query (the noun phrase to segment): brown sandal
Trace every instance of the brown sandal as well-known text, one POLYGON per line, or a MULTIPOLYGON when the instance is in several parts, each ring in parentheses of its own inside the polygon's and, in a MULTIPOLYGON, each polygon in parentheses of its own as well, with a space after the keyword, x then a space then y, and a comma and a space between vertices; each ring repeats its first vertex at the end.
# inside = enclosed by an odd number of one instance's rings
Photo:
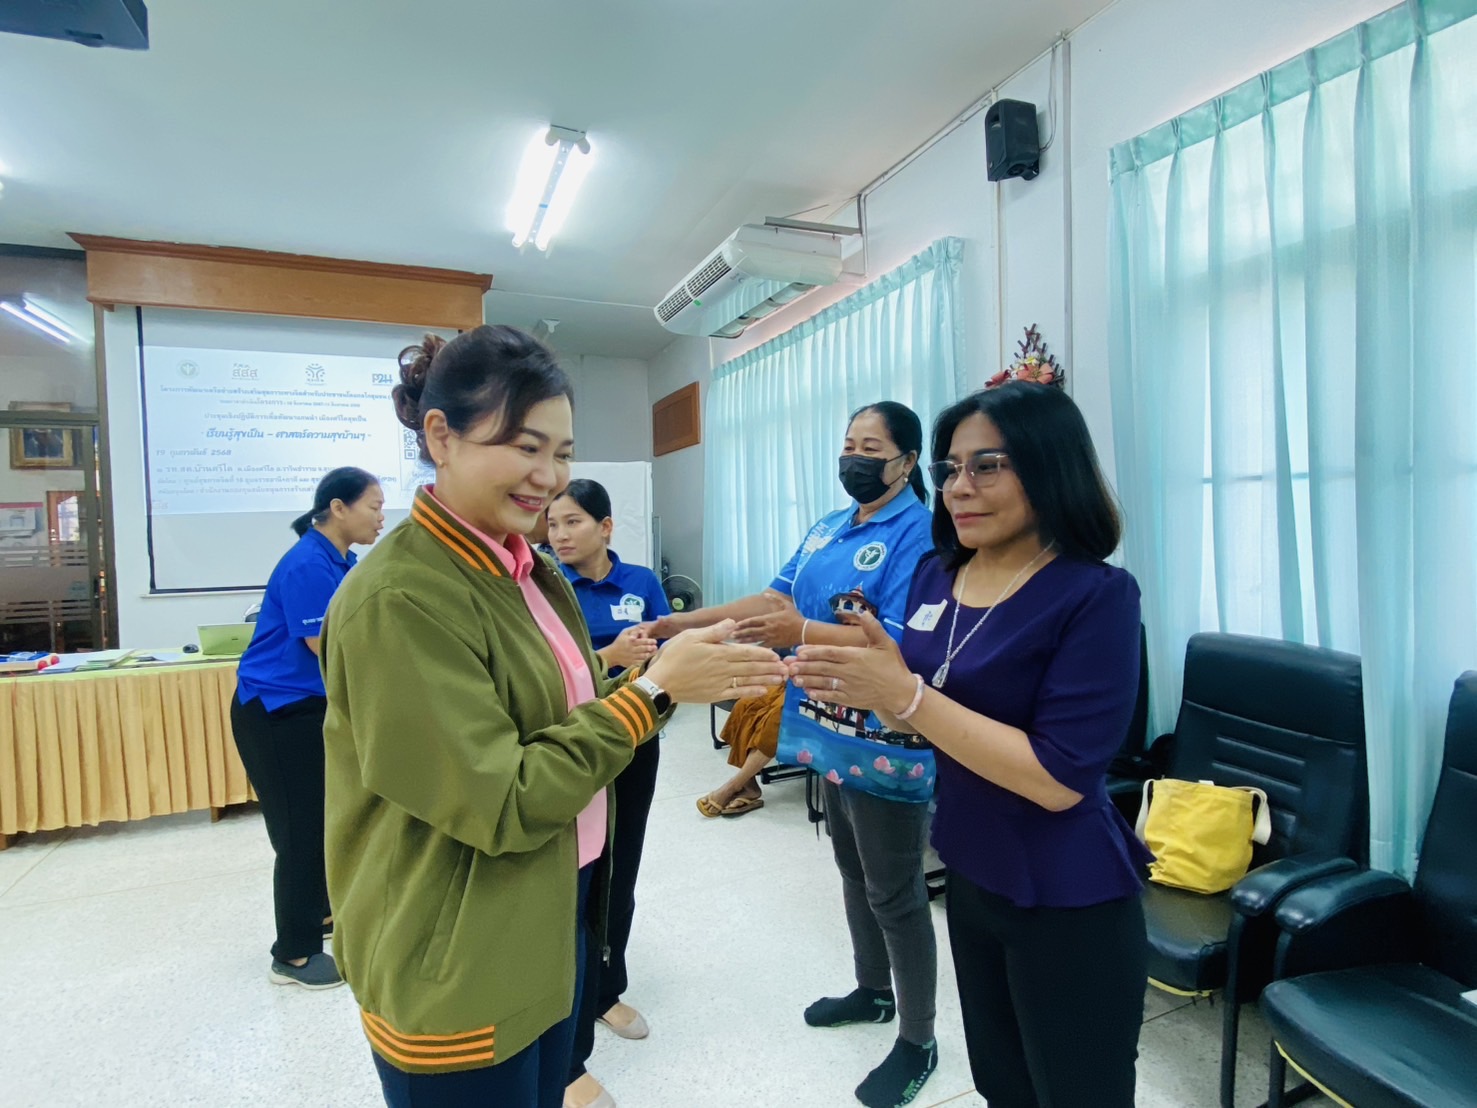
POLYGON ((722 809, 721 815, 726 818, 735 818, 764 807, 764 801, 761 797, 740 795, 722 809))
POLYGON ((721 807, 711 799, 711 795, 706 795, 697 799, 696 806, 701 815, 708 819, 717 818, 724 814, 725 809, 721 807))

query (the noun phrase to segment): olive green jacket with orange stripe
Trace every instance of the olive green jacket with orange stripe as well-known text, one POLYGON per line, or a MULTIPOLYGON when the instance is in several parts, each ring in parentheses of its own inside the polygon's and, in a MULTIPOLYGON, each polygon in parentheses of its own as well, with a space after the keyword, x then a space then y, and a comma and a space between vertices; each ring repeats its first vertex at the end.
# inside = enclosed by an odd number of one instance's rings
MULTIPOLYGON (((643 690, 597 677, 598 698, 569 712, 561 670, 507 567, 424 493, 407 521, 383 539, 344 581, 325 620, 322 655, 328 699, 325 729, 327 874, 335 919, 334 954, 363 1012, 365 1030, 376 1053, 408 1072, 446 1072, 492 1065, 517 1053, 570 1013, 573 1001, 578 857, 575 817, 630 762, 636 745, 656 733, 662 721, 643 690)), ((537 557, 532 578, 584 650, 593 674, 601 675, 577 601, 562 574, 537 557)))

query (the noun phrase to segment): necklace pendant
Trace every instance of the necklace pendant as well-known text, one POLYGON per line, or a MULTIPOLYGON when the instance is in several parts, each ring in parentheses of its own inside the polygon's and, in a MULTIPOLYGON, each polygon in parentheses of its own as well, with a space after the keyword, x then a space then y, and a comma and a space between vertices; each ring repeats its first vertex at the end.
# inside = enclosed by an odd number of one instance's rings
POLYGON ((941 690, 946 683, 950 667, 950 663, 947 659, 939 668, 932 677, 931 682, 932 686, 941 690))

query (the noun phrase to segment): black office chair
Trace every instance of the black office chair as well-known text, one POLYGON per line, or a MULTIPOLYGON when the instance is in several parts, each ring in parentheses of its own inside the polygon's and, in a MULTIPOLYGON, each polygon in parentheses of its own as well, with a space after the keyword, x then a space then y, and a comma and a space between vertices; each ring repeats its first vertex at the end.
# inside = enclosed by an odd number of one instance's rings
POLYGON ((1149 715, 1149 675, 1146 631, 1141 624, 1140 647, 1140 673, 1135 708, 1122 746, 1109 767, 1107 786, 1108 795, 1116 807, 1132 822, 1136 817, 1144 782, 1163 775, 1167 767, 1166 756, 1173 744, 1171 736, 1162 736, 1151 747, 1148 743, 1149 715))
POLYGON ((1370 870, 1331 877, 1306 886, 1284 899, 1275 915, 1282 932, 1277 949, 1277 977, 1263 992, 1262 1007, 1273 1033, 1268 1107, 1279 1108, 1313 1089, 1307 1086, 1284 1095, 1285 1061, 1339 1101, 1367 1108, 1438 1108, 1477 1104, 1477 997, 1463 999, 1463 991, 1477 989, 1477 672, 1467 672, 1456 682, 1448 713, 1442 769, 1422 845, 1413 889, 1394 874, 1370 870))
POLYGON ((1149 983, 1171 993, 1198 998, 1224 991, 1220 1103, 1233 1108, 1240 1005, 1255 998, 1270 979, 1277 932, 1273 911, 1283 896, 1304 883, 1332 873, 1355 869, 1366 854, 1367 794, 1360 658, 1331 650, 1263 638, 1222 634, 1197 634, 1188 642, 1182 700, 1168 777, 1228 786, 1257 786, 1268 794, 1273 826, 1271 841, 1254 849, 1253 868, 1229 893, 1204 895, 1149 882, 1144 898, 1150 948, 1149 983))

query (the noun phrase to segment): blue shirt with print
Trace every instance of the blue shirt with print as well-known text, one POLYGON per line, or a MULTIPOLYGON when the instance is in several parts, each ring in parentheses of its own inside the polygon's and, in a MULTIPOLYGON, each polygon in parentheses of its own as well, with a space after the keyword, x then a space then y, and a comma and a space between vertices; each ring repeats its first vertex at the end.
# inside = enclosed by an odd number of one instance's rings
MULTIPOLYGON (((595 581, 581 575, 571 566, 561 564, 561 569, 573 588, 589 629, 593 647, 598 650, 610 645, 621 632, 636 624, 651 621, 671 613, 668 602, 657 576, 647 567, 622 562, 614 551, 610 551, 611 570, 601 581, 595 581)), ((622 670, 617 666, 611 673, 618 674, 622 670)))
POLYGON ((342 554, 325 536, 311 528, 280 560, 269 579, 252 640, 241 659, 238 671, 238 695, 243 704, 259 698, 270 712, 302 700, 326 695, 318 658, 302 640, 319 636, 331 599, 347 573, 358 562, 355 553, 342 554))
MULTIPOLYGON (((770 587, 792 598, 801 616, 815 622, 838 623, 830 605, 833 597, 858 591, 877 611, 880 620, 894 640, 902 640, 907 597, 915 568, 932 547, 930 511, 907 489, 863 525, 852 522, 861 506, 855 503, 817 521, 770 587)), ((902 801, 925 802, 932 797, 935 772, 932 751, 906 747, 887 733, 873 714, 813 701, 792 684, 788 689, 781 723, 779 760, 807 766, 835 784, 902 801)))

